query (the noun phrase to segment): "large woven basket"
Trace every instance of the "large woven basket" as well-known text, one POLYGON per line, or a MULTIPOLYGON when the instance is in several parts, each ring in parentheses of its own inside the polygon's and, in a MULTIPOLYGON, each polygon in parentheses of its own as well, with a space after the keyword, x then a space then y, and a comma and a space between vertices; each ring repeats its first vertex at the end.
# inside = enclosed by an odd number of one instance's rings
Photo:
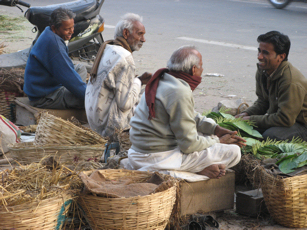
POLYGON ((284 226, 292 228, 302 228, 307 227, 307 174, 305 175, 291 177, 285 178, 278 178, 270 174, 263 169, 261 172, 261 186, 265 202, 270 214, 277 223, 284 226))
POLYGON ((71 196, 59 196, 43 200, 39 202, 30 202, 19 205, 13 206, 8 206, 7 209, 2 206, 0 209, 0 229, 9 229, 28 230, 41 229, 47 230, 56 229, 59 219, 64 218, 61 216, 67 212, 63 211, 68 209, 69 205, 64 205, 67 200, 71 199, 71 196))
POLYGON ((10 157, 17 161, 21 164, 29 164, 35 162, 37 163, 41 161, 42 158, 46 156, 50 156, 54 157, 56 161, 62 164, 77 164, 78 162, 85 161, 94 160, 99 160, 103 153, 105 146, 103 145, 79 146, 81 145, 42 145, 40 146, 36 145, 32 142, 26 142, 24 143, 17 143, 13 145, 9 146, 10 157))
MULTIPOLYGON (((176 193, 177 183, 174 181, 172 186, 166 190, 149 195, 126 198, 109 198, 91 195, 80 194, 78 201, 85 213, 88 221, 91 227, 96 230, 103 229, 132 229, 139 230, 144 229, 149 230, 153 229, 160 230, 158 229, 164 230, 170 218, 176 198, 176 193)), ((151 177, 152 173, 148 172, 143 172, 131 170, 120 170, 111 169, 107 170, 101 170, 101 171, 105 177, 111 180, 118 180, 125 177, 133 178, 136 181, 143 181, 151 177)))
POLYGON ((90 145, 103 144, 107 143, 107 140, 103 139, 99 134, 89 129, 82 128, 77 126, 70 122, 50 114, 46 112, 41 114, 38 126, 37 126, 35 138, 35 144, 40 145, 53 144, 76 145, 76 144, 83 145, 90 145))

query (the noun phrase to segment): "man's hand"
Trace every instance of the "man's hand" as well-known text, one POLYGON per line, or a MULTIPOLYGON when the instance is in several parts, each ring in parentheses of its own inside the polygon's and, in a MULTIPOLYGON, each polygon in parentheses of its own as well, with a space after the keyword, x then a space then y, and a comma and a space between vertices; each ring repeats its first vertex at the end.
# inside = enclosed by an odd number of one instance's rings
POLYGON ((234 135, 238 134, 237 133, 236 131, 232 131, 221 127, 222 126, 217 125, 214 132, 214 135, 218 136, 219 138, 227 134, 234 135))
POLYGON ((237 135, 237 131, 233 131, 220 127, 222 126, 217 125, 215 129, 215 130, 214 134, 219 137, 220 141, 220 143, 229 144, 236 144, 240 147, 244 146, 247 144, 243 143, 247 141, 237 135))
MULTIPOLYGON (((242 138, 236 135, 226 134, 219 138, 220 142, 220 143, 227 144, 235 144, 239 146, 240 147, 246 146, 245 142, 247 141, 242 138)), ((236 130, 235 133, 237 133, 236 130)))
POLYGON ((244 116, 243 115, 242 120, 250 120, 250 116, 244 116))
POLYGON ((236 118, 245 117, 246 116, 250 116, 245 112, 238 114, 234 117, 236 118))
POLYGON ((142 85, 147 84, 150 79, 151 79, 152 75, 151 73, 146 72, 142 74, 142 75, 138 77, 141 81, 142 85))

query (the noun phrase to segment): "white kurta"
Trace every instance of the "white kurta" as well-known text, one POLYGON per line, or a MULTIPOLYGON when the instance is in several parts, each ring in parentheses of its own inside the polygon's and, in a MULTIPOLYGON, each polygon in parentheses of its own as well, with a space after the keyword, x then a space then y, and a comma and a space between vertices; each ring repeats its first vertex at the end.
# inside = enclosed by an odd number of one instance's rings
POLYGON ((105 137, 114 137, 113 135, 116 129, 123 130, 130 128, 129 122, 133 114, 135 106, 140 100, 141 82, 135 75, 135 64, 131 53, 122 47, 114 45, 107 45, 98 67, 97 77, 93 82, 89 81, 86 90, 85 103, 85 107, 88 121, 91 128, 92 129, 105 137))

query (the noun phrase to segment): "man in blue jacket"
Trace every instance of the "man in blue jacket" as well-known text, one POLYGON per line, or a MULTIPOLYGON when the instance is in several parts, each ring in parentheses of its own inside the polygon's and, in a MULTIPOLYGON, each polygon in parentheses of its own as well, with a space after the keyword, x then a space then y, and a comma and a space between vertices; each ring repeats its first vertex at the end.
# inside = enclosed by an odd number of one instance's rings
POLYGON ((27 95, 32 106, 40 108, 55 109, 66 109, 75 108, 80 109, 84 108, 84 102, 86 86, 85 80, 87 75, 86 68, 81 64, 74 66, 68 54, 68 48, 66 44, 70 40, 74 30, 74 18, 75 14, 70 10, 62 8, 57 8, 51 15, 51 25, 45 28, 30 52, 25 71, 24 91, 27 95))

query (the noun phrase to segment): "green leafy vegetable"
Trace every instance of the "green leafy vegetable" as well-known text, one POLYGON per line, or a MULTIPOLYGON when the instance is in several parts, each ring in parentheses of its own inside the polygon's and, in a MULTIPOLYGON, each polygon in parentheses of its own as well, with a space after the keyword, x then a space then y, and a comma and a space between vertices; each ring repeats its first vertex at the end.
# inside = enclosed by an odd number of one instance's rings
POLYGON ((262 139, 262 135, 258 131, 254 129, 254 126, 252 122, 243 120, 240 118, 236 118, 225 111, 220 110, 219 112, 210 112, 204 115, 216 121, 217 124, 224 128, 234 131, 238 131, 238 135, 242 136, 246 141, 246 146, 242 147, 242 153, 252 153, 256 157, 261 159, 266 158, 272 158, 277 160, 276 164, 278 165, 280 170, 285 174, 293 172, 297 168, 307 165, 307 142, 301 140, 296 138, 290 141, 277 141, 268 139, 264 141, 258 141, 262 139))

